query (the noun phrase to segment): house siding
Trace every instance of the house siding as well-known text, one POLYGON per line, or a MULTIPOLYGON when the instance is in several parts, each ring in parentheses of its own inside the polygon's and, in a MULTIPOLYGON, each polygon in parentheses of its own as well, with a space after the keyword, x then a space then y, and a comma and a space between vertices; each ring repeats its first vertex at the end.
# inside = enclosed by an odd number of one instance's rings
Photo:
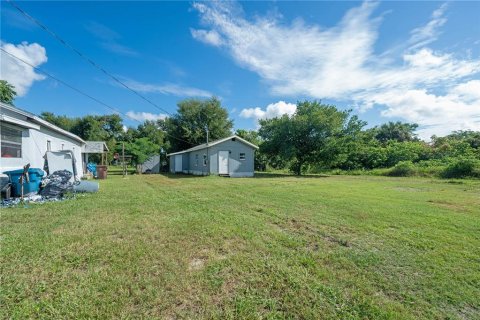
MULTIPOLYGON (((254 176, 254 155, 255 149, 237 140, 233 141, 231 139, 209 147, 184 153, 182 166, 183 168, 183 172, 196 175, 218 174, 219 170, 218 165, 218 151, 229 151, 229 160, 228 167, 230 176, 235 177, 254 176), (204 154, 208 155, 208 162, 207 166, 203 166, 203 156, 204 154), (245 159, 240 161, 240 153, 245 153, 245 159), (197 164, 196 155, 198 155, 198 166, 197 164)), ((170 172, 175 173, 175 154, 170 157, 170 172)))
MULTIPOLYGON (((44 156, 47 149, 47 141, 50 141, 51 151, 57 151, 62 150, 62 144, 63 146, 63 150, 71 150, 74 154, 76 161, 76 166, 77 174, 80 178, 83 174, 82 153, 81 153, 83 144, 75 140, 44 127, 40 125, 40 130, 25 128, 14 124, 8 123, 0 122, 1 126, 7 126, 22 131, 22 158, 1 158, 0 172, 20 169, 29 162, 32 168, 39 168, 43 170, 44 164, 44 156)), ((2 109, 2 113, 23 121, 28 121, 28 119, 21 115, 2 109)))
POLYGON ((251 147, 241 142, 229 140, 222 143, 216 145, 209 148, 210 158, 210 165, 211 173, 218 174, 219 170, 218 163, 218 151, 229 151, 229 161, 228 165, 229 169, 229 176, 242 176, 253 175, 254 169, 254 149, 251 147), (245 153, 245 160, 240 160, 240 153, 245 153))

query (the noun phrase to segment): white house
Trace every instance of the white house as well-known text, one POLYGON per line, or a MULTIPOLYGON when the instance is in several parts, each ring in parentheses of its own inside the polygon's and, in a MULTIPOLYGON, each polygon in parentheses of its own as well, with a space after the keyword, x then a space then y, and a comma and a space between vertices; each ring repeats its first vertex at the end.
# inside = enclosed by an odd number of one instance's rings
POLYGON ((82 153, 85 143, 81 138, 50 123, 33 114, 15 107, 11 105, 0 102, 0 123, 1 145, 0 173, 11 170, 20 169, 29 162, 32 168, 38 168, 43 169, 45 160, 43 155, 48 151, 71 150, 76 158, 76 170, 78 176, 83 176, 82 153))

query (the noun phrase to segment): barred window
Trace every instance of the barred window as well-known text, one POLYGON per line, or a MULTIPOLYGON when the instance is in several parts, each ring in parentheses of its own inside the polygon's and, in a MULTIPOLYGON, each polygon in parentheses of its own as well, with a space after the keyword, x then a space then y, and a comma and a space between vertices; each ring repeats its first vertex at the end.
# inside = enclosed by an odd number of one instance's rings
POLYGON ((246 158, 246 154, 244 153, 240 153, 239 156, 240 161, 241 160, 245 160, 246 158))
POLYGON ((22 131, 11 127, 6 126, 2 124, 1 129, 1 158, 22 158, 22 131))

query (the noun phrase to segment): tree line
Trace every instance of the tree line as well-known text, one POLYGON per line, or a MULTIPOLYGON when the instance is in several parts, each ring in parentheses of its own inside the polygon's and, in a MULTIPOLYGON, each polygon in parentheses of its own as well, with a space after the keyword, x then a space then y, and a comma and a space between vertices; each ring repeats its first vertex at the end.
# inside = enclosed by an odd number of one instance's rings
MULTIPOLYGON (((319 101, 299 101, 295 114, 260 120, 258 130, 236 130, 235 134, 261 147, 255 156, 255 170, 287 170, 297 174, 328 172, 339 173, 367 173, 391 175, 418 175, 452 177, 480 177, 480 132, 472 131, 456 131, 444 137, 433 136, 429 142, 419 139, 416 133, 417 124, 398 122, 390 122, 371 128, 350 110, 340 110, 335 105, 324 104, 319 101)), ((178 102, 176 113, 166 118, 153 121, 147 120, 134 127, 125 128, 122 118, 116 114, 98 116, 90 115, 74 118, 47 112, 41 114, 42 118, 87 140, 96 140, 105 141, 110 150, 109 161, 113 159, 113 153, 120 152, 123 143, 127 154, 131 155, 134 164, 141 164, 153 155, 179 151, 207 142, 207 137, 212 141, 229 136, 233 131, 233 122, 229 117, 228 111, 216 97, 208 99, 188 99, 178 102)), ((15 95, 1 84, 1 100, 11 104, 15 95)))
MULTIPOLYGON (((480 177, 480 132, 468 131, 457 131, 445 137, 432 137, 431 142, 426 142, 418 138, 415 132, 419 125, 399 122, 390 122, 371 128, 366 128, 367 123, 360 119, 349 110, 340 110, 334 105, 323 104, 318 101, 297 102, 297 111, 292 115, 260 120, 258 130, 236 130, 236 134, 260 147, 255 157, 255 170, 288 170, 296 174, 328 172, 365 173, 392 175, 431 175, 450 177, 480 177)), ((154 154, 180 151, 206 142, 207 132, 211 141, 232 135, 233 121, 229 119, 228 112, 217 98, 203 99, 189 99, 178 102, 177 112, 171 117, 154 121, 146 121, 125 131, 119 115, 89 116, 78 118, 71 118, 50 113, 41 113, 44 119, 72 132, 87 140, 105 140, 111 150, 121 151, 119 142, 125 142, 126 152, 133 156, 134 163, 141 163, 154 154)))

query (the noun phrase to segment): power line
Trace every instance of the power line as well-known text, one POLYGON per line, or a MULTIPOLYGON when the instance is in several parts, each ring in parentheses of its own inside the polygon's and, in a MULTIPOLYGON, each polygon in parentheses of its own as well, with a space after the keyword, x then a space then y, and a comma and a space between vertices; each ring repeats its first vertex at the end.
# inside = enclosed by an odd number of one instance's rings
MULTIPOLYGON (((182 119, 176 117, 170 112, 160 107, 149 99, 144 96, 137 91, 126 84, 97 63, 74 47, 66 41, 55 32, 49 28, 43 23, 29 14, 24 10, 17 5, 14 0, 6 0, 9 4, 23 15, 28 19, 33 22, 41 28, 48 33, 58 41, 64 46, 71 50, 94 67, 99 70, 106 75, 122 86, 130 91, 159 110, 171 116, 171 118, 184 122, 194 129, 199 127, 201 130, 205 130, 205 128, 199 126, 185 121, 182 119)), ((206 115, 204 110, 200 111, 206 115)))
MULTIPOLYGON (((31 67, 37 71, 42 73, 60 83, 82 95, 114 111, 115 112, 141 124, 143 124, 143 122, 131 117, 115 108, 79 89, 54 76, 47 72, 31 64, 23 59, 16 56, 7 51, 3 48, 0 47, 0 50, 11 57, 31 67)), ((189 142, 171 135, 164 131, 165 135, 166 135, 180 141, 193 145, 193 144, 189 142)))
POLYGON ((144 96, 134 89, 129 86, 106 70, 87 56, 78 50, 63 39, 56 33, 50 29, 44 24, 35 18, 30 15, 16 4, 13 0, 6 0, 11 6, 17 10, 23 15, 36 24, 56 39, 63 45, 73 51, 83 59, 96 68, 112 79, 119 84, 132 92, 136 95, 150 104, 161 111, 166 113, 172 116, 173 114, 166 110, 160 107, 149 99, 144 96))

